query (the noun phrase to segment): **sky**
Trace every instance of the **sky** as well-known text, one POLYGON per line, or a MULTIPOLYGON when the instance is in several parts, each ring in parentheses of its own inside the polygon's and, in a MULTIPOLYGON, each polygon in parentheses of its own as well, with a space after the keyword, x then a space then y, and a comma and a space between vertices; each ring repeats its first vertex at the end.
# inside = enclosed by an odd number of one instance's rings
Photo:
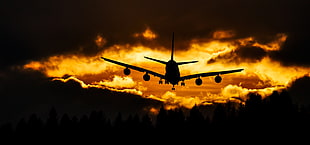
POLYGON ((161 105, 170 108, 184 107, 190 108, 196 104, 202 104, 218 102, 224 103, 236 97, 246 99, 248 93, 255 92, 265 97, 276 90, 287 89, 292 96, 294 103, 305 105, 310 104, 310 100, 307 92, 310 88, 310 60, 308 54, 309 44, 309 1, 303 0, 276 0, 272 1, 262 0, 255 0, 251 1, 241 0, 236 1, 222 0, 211 1, 199 0, 188 1, 182 0, 158 1, 142 0, 123 1, 119 0, 93 0, 89 1, 75 0, 2 0, 0 4, 0 46, 2 51, 0 58, 0 122, 15 120, 32 113, 45 113, 53 106, 64 112, 69 112, 73 114, 81 114, 94 109, 101 109, 110 113, 121 112, 129 113, 142 112, 151 112, 156 113, 161 105), (102 56, 155 71, 164 74, 164 65, 142 58, 147 56, 167 61, 170 59, 171 43, 173 31, 175 35, 175 61, 182 61, 198 60, 198 63, 180 66, 181 75, 241 68, 246 70, 237 73, 222 75, 223 81, 218 84, 214 82, 214 77, 203 78, 203 83, 200 87, 194 84, 195 79, 185 81, 186 86, 177 86, 175 91, 171 90, 171 85, 158 85, 159 78, 151 76, 151 80, 147 82, 142 80, 143 73, 132 70, 128 77, 123 74, 123 67, 101 60, 102 56))

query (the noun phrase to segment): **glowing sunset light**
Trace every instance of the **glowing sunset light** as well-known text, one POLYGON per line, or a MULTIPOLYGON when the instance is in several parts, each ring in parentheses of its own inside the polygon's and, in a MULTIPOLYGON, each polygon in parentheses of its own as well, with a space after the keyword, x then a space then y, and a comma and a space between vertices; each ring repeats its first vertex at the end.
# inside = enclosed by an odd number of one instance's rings
POLYGON ((98 48, 103 47, 107 42, 107 40, 100 35, 98 34, 96 39, 95 42, 98 48))
MULTIPOLYGON (((255 92, 264 97, 271 94, 275 90, 283 89, 292 81, 309 73, 310 71, 308 67, 287 66, 283 66, 278 62, 273 60, 267 55, 263 55, 251 62, 251 49, 260 49, 266 51, 278 51, 287 38, 286 34, 278 34, 272 42, 265 44, 261 44, 251 37, 221 41, 219 39, 232 38, 235 34, 231 31, 218 31, 212 36, 218 38, 216 39, 204 39, 191 41, 190 47, 185 50, 178 49, 176 44, 175 57, 176 60, 197 60, 199 63, 180 66, 180 71, 182 75, 235 68, 245 68, 244 72, 223 76, 223 82, 219 84, 214 83, 214 77, 210 77, 202 79, 203 83, 201 86, 196 86, 193 80, 187 80, 185 86, 176 86, 177 91, 170 91, 170 85, 162 85, 158 84, 159 78, 151 77, 150 81, 146 82, 142 79, 143 73, 139 72, 133 70, 130 76, 123 77, 123 67, 108 63, 98 58, 106 56, 112 59, 117 59, 123 62, 147 68, 158 73, 164 73, 164 65, 144 59, 144 55, 164 60, 169 60, 170 56, 170 50, 163 47, 155 49, 141 45, 134 45, 128 44, 122 45, 116 44, 105 48, 94 56, 72 55, 61 55, 53 56, 41 61, 32 61, 23 66, 26 69, 32 69, 41 71, 50 77, 61 77, 65 75, 72 75, 76 77, 73 79, 80 83, 83 88, 94 87, 126 92, 141 95, 141 96, 164 102, 167 108, 174 108, 180 106, 190 108, 196 104, 203 104, 212 100, 217 100, 217 103, 229 101, 231 97, 238 97, 246 100, 247 93, 255 92), (91 75, 98 80, 92 81, 86 79, 85 75, 91 75), (240 54, 241 48, 243 49, 241 57, 240 54), (250 47, 245 49, 241 47, 250 47)), ((142 36, 151 39, 157 38, 156 36, 150 29, 146 29, 142 36)), ((103 46, 106 42, 101 36, 97 36, 96 41, 97 45, 103 46)))
POLYGON ((280 49, 282 45, 286 40, 287 39, 287 35, 282 33, 278 34, 277 33, 276 39, 273 41, 267 44, 260 44, 256 42, 252 45, 255 46, 259 47, 267 51, 276 51, 280 50, 280 49))
POLYGON ((144 34, 142 34, 144 38, 149 39, 155 39, 157 37, 155 33, 153 32, 148 28, 142 33, 144 34))
POLYGON ((106 64, 102 63, 102 62, 99 58, 95 57, 87 57, 79 55, 58 55, 60 56, 55 56, 49 57, 47 61, 40 62, 34 61, 32 61, 28 64, 24 65, 24 68, 29 68, 43 71, 47 76, 52 77, 59 77, 67 74, 74 75, 98 74, 106 69, 106 64))
POLYGON ((218 30, 220 31, 215 31, 212 36, 214 39, 222 39, 231 38, 235 36, 235 35, 234 31, 230 30, 218 30))
POLYGON ((136 33, 132 36, 136 37, 140 37, 141 36, 146 39, 151 40, 155 39, 157 36, 148 26, 145 31, 141 33, 136 33))

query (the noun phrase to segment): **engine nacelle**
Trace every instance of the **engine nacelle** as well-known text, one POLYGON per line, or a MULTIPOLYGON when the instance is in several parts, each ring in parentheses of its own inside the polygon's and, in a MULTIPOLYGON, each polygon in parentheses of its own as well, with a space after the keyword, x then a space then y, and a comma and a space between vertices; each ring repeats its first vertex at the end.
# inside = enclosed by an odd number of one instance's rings
POLYGON ((195 81, 196 85, 201 85, 202 83, 202 79, 201 78, 197 78, 195 81))
POLYGON ((214 80, 215 80, 216 83, 220 83, 222 81, 222 77, 218 75, 217 75, 214 80))
POLYGON ((181 86, 185 86, 185 82, 181 82, 181 86))
POLYGON ((126 68, 125 68, 123 72, 124 72, 125 75, 129 75, 131 73, 130 69, 126 68))
POLYGON ((144 82, 145 81, 149 81, 150 79, 150 75, 148 75, 147 73, 143 75, 144 82))

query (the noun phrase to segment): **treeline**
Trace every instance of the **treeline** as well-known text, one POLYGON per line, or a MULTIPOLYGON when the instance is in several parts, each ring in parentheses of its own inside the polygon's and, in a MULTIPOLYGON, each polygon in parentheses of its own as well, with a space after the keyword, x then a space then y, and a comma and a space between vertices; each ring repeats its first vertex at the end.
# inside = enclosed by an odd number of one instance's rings
POLYGON ((299 134, 310 131, 310 113, 296 104, 292 103, 290 95, 286 91, 276 92, 264 99, 260 95, 253 93, 249 94, 248 99, 242 103, 231 102, 220 104, 206 105, 208 106, 196 105, 192 108, 188 110, 181 108, 170 110, 160 108, 159 113, 154 116, 147 114, 141 115, 135 114, 125 117, 120 113, 113 119, 107 117, 103 111, 94 110, 88 115, 84 115, 80 117, 72 116, 68 114, 58 115, 56 108, 52 108, 49 113, 48 118, 44 119, 33 113, 28 119, 22 118, 15 127, 11 123, 3 124, 0 129, 2 138, 16 140, 16 141, 25 140, 47 139, 50 140, 67 139, 76 141, 80 139, 91 138, 110 140, 115 140, 115 137, 119 137, 119 141, 124 141, 121 137, 137 137, 146 139, 150 139, 156 137, 162 137, 167 138, 172 134, 180 137, 199 136, 209 137, 214 136, 228 136, 243 137, 255 133, 263 134, 269 136, 282 134, 287 136, 299 134))

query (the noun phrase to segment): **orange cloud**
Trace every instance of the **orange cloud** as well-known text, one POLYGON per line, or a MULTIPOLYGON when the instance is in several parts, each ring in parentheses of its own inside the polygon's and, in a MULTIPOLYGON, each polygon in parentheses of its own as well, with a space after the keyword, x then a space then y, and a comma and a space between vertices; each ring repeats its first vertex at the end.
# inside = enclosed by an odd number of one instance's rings
POLYGON ((102 48, 107 42, 108 41, 104 38, 103 37, 102 35, 98 34, 95 40, 95 42, 98 48, 102 48))
POLYGON ((282 45, 286 40, 287 39, 287 35, 283 33, 279 33, 279 35, 278 33, 274 41, 271 42, 266 44, 261 44, 257 42, 254 43, 253 46, 256 46, 261 48, 265 50, 266 51, 276 51, 280 50, 280 49, 282 45))
POLYGON ((52 56, 45 60, 38 62, 40 61, 32 61, 24 66, 25 69, 29 68, 42 71, 43 72, 48 76, 51 77, 57 77, 62 76, 66 74, 75 75, 98 74, 101 73, 107 69, 107 65, 101 62, 103 61, 98 57, 88 57, 81 55, 77 55, 71 54, 73 55, 64 55, 52 56))
POLYGON ((63 81, 61 82, 66 82, 70 80, 73 80, 77 82, 81 85, 82 88, 91 88, 91 87, 104 89, 108 89, 114 91, 120 92, 124 92, 139 95, 143 95, 142 91, 138 89, 146 90, 146 88, 138 85, 130 78, 122 78, 118 76, 117 76, 112 80, 114 81, 102 81, 96 82, 89 84, 87 84, 83 81, 73 76, 69 76, 71 77, 63 78, 54 78, 53 81, 56 80, 63 81), (120 84, 117 84, 118 83, 120 84))
POLYGON ((215 31, 212 36, 214 40, 215 39, 222 39, 231 38, 235 36, 235 32, 231 30, 217 30, 219 31, 215 31))
POLYGON ((228 85, 222 89, 221 95, 225 98, 227 99, 236 97, 241 99, 244 100, 248 99, 247 96, 250 93, 256 93, 260 95, 264 98, 272 94, 273 91, 282 90, 280 89, 286 88, 282 86, 268 87, 261 89, 252 89, 244 88, 240 86, 234 85, 228 85))
POLYGON ((142 83, 140 82, 135 82, 132 78, 127 76, 125 77, 123 77, 115 75, 112 81, 106 80, 101 81, 97 82, 93 82, 92 84, 102 86, 109 88, 112 88, 120 90, 125 90, 134 89, 136 93, 133 94, 143 95, 142 91, 146 91, 147 89, 146 87, 142 86, 142 83))
POLYGON ((156 38, 157 36, 148 26, 145 31, 141 33, 136 33, 135 32, 134 37, 142 37, 148 40, 152 40, 156 38))
POLYGON ((136 81, 135 83, 131 77, 122 77, 115 75, 112 81, 102 81, 96 82, 93 84, 101 85, 109 87, 118 88, 134 88, 132 87, 136 86, 136 81))
POLYGON ((183 107, 190 108, 194 106, 196 104, 201 104, 202 101, 201 101, 199 97, 191 96, 178 96, 176 92, 171 91, 167 91, 161 96, 156 96, 152 95, 147 98, 150 98, 161 101, 165 103, 165 108, 168 109, 174 109, 179 107, 183 107))

